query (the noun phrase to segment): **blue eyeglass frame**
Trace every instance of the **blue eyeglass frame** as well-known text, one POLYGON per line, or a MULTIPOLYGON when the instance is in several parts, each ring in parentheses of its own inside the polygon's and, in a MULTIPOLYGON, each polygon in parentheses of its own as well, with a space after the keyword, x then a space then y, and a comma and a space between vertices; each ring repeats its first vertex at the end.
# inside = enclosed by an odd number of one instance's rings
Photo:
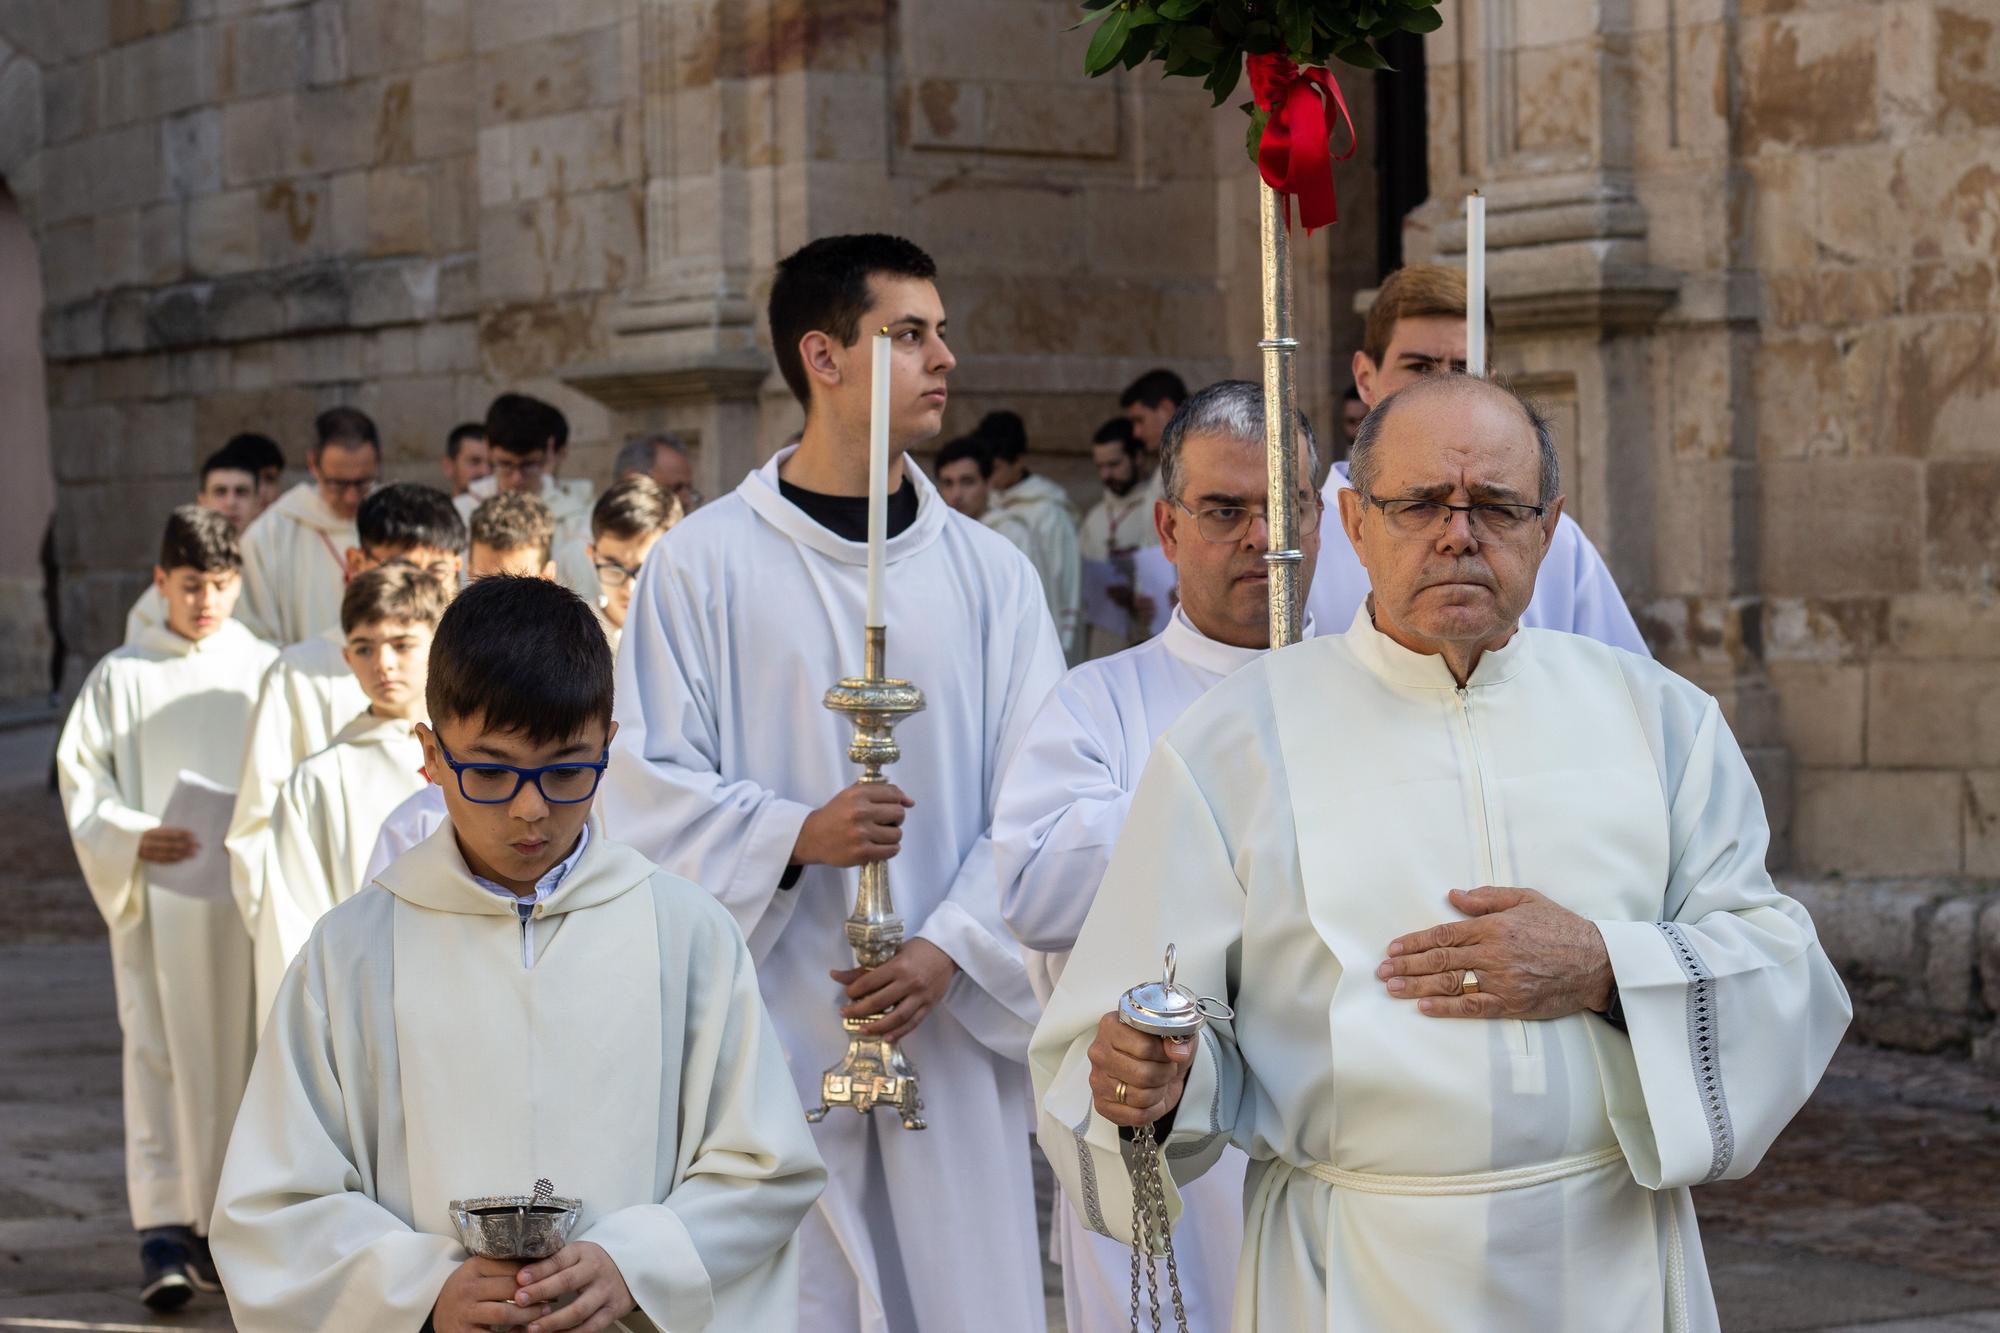
POLYGON ((609 753, 607 748, 596 762, 573 760, 531 768, 526 768, 492 761, 462 762, 452 757, 439 737, 438 748, 447 765, 453 772, 463 798, 471 803, 495 805, 508 804, 517 797, 522 786, 532 780, 544 801, 550 804, 579 804, 593 799, 608 765, 609 753), (469 768, 505 770, 515 775, 516 784, 505 798, 485 799, 470 797, 463 785, 463 771, 469 768), (596 775, 590 792, 581 797, 567 800, 551 797, 542 784, 541 777, 545 773, 556 769, 592 768, 596 775))

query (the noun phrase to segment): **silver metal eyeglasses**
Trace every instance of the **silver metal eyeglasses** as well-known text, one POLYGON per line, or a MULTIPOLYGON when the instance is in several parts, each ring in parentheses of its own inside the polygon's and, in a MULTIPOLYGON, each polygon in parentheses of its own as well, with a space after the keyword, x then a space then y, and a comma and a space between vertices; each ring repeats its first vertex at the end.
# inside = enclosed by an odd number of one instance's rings
MULTIPOLYGON (((1214 544, 1233 544, 1246 539, 1255 520, 1267 517, 1265 506, 1221 505, 1195 510, 1177 498, 1171 502, 1194 518, 1197 531, 1204 541, 1214 544)), ((1308 527, 1317 528, 1324 506, 1324 499, 1317 492, 1296 497, 1293 516, 1301 531, 1308 527)))
POLYGON ((1519 534, 1545 514, 1546 506, 1515 503, 1487 502, 1459 505, 1424 499, 1382 499, 1363 493, 1365 503, 1381 510, 1391 530, 1402 536, 1425 537, 1444 531, 1454 514, 1465 514, 1473 536, 1485 539, 1502 539, 1519 534))

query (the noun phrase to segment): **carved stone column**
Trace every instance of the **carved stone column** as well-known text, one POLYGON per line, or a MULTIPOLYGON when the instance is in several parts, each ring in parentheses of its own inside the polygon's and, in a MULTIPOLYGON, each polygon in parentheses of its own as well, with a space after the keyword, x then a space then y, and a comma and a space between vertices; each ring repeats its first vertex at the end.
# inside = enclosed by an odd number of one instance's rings
POLYGON ((758 306, 752 295, 752 274, 768 263, 775 112, 772 9, 767 0, 637 0, 645 175, 645 266, 643 279, 606 317, 615 342, 604 359, 564 368, 564 380, 626 415, 630 427, 674 429, 694 447, 696 484, 709 497, 724 493, 760 461, 759 399, 773 365, 757 341, 758 306))

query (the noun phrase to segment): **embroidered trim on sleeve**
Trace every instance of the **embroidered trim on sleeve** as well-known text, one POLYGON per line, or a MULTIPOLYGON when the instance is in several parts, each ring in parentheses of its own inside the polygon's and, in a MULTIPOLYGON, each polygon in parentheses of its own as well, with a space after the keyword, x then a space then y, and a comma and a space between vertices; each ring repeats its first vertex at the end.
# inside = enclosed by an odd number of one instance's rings
POLYGON ((1084 1212, 1086 1226, 1095 1233, 1110 1235, 1102 1210, 1093 1151, 1086 1138, 1086 1130, 1091 1112, 1087 1111, 1084 1122, 1072 1128, 1078 1160, 1084 1212))
POLYGON ((1701 1183, 1708 1183, 1721 1178, 1733 1160, 1735 1139, 1722 1078, 1719 1035, 1719 1019, 1715 979, 1679 923, 1655 923, 1666 938, 1689 982, 1687 1005, 1688 1040, 1694 1078, 1701 1099, 1712 1145, 1711 1167, 1701 1183))

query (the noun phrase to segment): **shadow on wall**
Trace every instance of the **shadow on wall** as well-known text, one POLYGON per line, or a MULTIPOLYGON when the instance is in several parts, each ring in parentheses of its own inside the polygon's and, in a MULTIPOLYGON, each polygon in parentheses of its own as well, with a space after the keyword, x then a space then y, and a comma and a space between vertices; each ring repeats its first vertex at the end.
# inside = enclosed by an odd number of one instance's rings
POLYGON ((0 638, 0 715, 21 704, 42 704, 59 684, 62 663, 53 614, 52 564, 48 559, 55 494, 41 340, 42 284, 36 245, 12 193, 0 177, 0 311, 0 473, 7 481, 0 489, 0 622, 9 628, 0 638))

